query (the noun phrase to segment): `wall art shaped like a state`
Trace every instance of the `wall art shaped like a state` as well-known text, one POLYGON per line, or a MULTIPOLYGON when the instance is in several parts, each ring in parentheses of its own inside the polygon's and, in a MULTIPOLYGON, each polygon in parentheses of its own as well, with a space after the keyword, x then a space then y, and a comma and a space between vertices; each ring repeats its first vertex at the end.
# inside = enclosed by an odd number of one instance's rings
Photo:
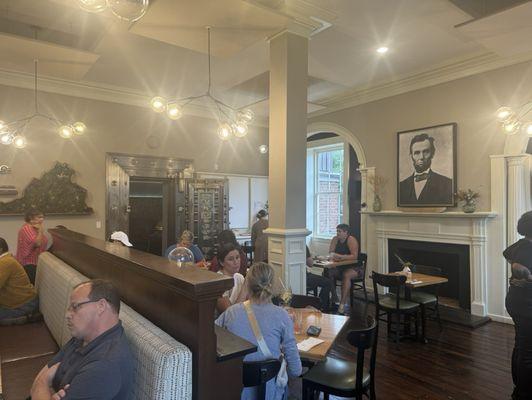
POLYGON ((34 178, 24 190, 21 198, 6 202, 0 202, 0 215, 22 215, 28 210, 32 208, 39 210, 48 215, 54 214, 71 215, 80 215, 91 214, 93 211, 86 203, 87 190, 73 182, 75 172, 68 164, 64 163, 56 162, 55 166, 50 170, 44 173, 40 179, 34 178))

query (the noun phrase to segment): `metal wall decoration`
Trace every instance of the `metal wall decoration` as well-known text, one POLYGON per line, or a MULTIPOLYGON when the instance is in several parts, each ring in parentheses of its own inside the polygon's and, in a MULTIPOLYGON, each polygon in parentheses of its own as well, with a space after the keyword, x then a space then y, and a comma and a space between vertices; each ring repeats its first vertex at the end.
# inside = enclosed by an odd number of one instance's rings
POLYGON ((73 182, 75 172, 68 164, 64 163, 56 162, 55 166, 50 170, 44 173, 40 179, 34 178, 24 190, 22 197, 5 203, 0 202, 0 215, 21 215, 31 208, 35 208, 43 212, 48 215, 53 214, 71 215, 82 214, 90 214, 94 211, 86 205, 87 190, 73 182))
POLYGON ((227 180, 211 179, 192 179, 187 181, 187 205, 185 214, 187 222, 188 229, 192 231, 195 237, 197 245, 207 254, 214 250, 217 243, 218 233, 225 229, 228 229, 228 203, 227 192, 228 194, 227 180))
POLYGON ((11 172, 11 168, 9 166, 5 165, 0 165, 0 175, 4 175, 12 173, 11 172))

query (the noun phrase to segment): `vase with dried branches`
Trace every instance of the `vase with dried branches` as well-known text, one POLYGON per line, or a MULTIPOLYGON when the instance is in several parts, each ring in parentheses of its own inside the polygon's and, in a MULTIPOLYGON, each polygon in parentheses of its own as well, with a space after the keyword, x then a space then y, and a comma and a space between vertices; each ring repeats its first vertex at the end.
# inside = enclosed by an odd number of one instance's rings
POLYGON ((382 210, 382 202, 381 197, 384 191, 384 188, 387 182, 387 178, 377 175, 373 175, 368 177, 368 184, 372 187, 374 195, 373 207, 373 211, 377 212, 382 210))

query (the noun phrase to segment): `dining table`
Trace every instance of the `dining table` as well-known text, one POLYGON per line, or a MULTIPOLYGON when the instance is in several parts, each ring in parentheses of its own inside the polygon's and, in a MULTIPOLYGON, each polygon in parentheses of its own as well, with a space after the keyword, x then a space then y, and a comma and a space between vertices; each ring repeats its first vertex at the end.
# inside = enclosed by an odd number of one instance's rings
POLYGON ((321 328, 321 331, 317 338, 323 340, 323 342, 306 351, 300 350, 299 353, 301 358, 315 362, 325 360, 327 354, 336 338, 346 323, 349 319, 349 317, 341 315, 327 314, 313 308, 290 308, 288 313, 294 315, 294 321, 299 321, 294 324, 295 336, 298 343, 311 337, 307 333, 308 328, 312 325, 321 328))
POLYGON ((324 269, 328 269, 346 266, 358 264, 358 260, 353 260, 335 261, 323 259, 315 259, 312 266, 324 269))

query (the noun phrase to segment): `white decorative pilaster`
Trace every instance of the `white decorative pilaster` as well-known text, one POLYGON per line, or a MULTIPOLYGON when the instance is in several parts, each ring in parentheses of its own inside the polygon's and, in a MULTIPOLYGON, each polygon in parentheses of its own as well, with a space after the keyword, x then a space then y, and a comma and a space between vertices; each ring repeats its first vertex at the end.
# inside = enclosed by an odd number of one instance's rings
MULTIPOLYGON (((368 187, 368 178, 375 175, 375 167, 364 167, 358 169, 361 175, 361 204, 366 204, 366 208, 367 210, 371 209, 371 205, 369 201, 371 197, 371 191, 368 187)), ((367 217, 365 214, 361 214, 361 252, 368 253, 367 244, 368 233, 367 230, 367 217)))
POLYGON ((486 229, 486 219, 474 219, 472 222, 472 230, 470 248, 470 266, 471 288, 471 313, 474 315, 485 316, 487 313, 486 303, 487 281, 487 253, 486 244, 487 240, 486 229))
POLYGON ((511 244, 519 240, 519 236, 517 232, 517 221, 522 214, 527 211, 530 203, 530 155, 526 154, 519 154, 521 155, 506 156, 508 176, 507 187, 508 200, 507 207, 507 226, 508 244, 511 244))

